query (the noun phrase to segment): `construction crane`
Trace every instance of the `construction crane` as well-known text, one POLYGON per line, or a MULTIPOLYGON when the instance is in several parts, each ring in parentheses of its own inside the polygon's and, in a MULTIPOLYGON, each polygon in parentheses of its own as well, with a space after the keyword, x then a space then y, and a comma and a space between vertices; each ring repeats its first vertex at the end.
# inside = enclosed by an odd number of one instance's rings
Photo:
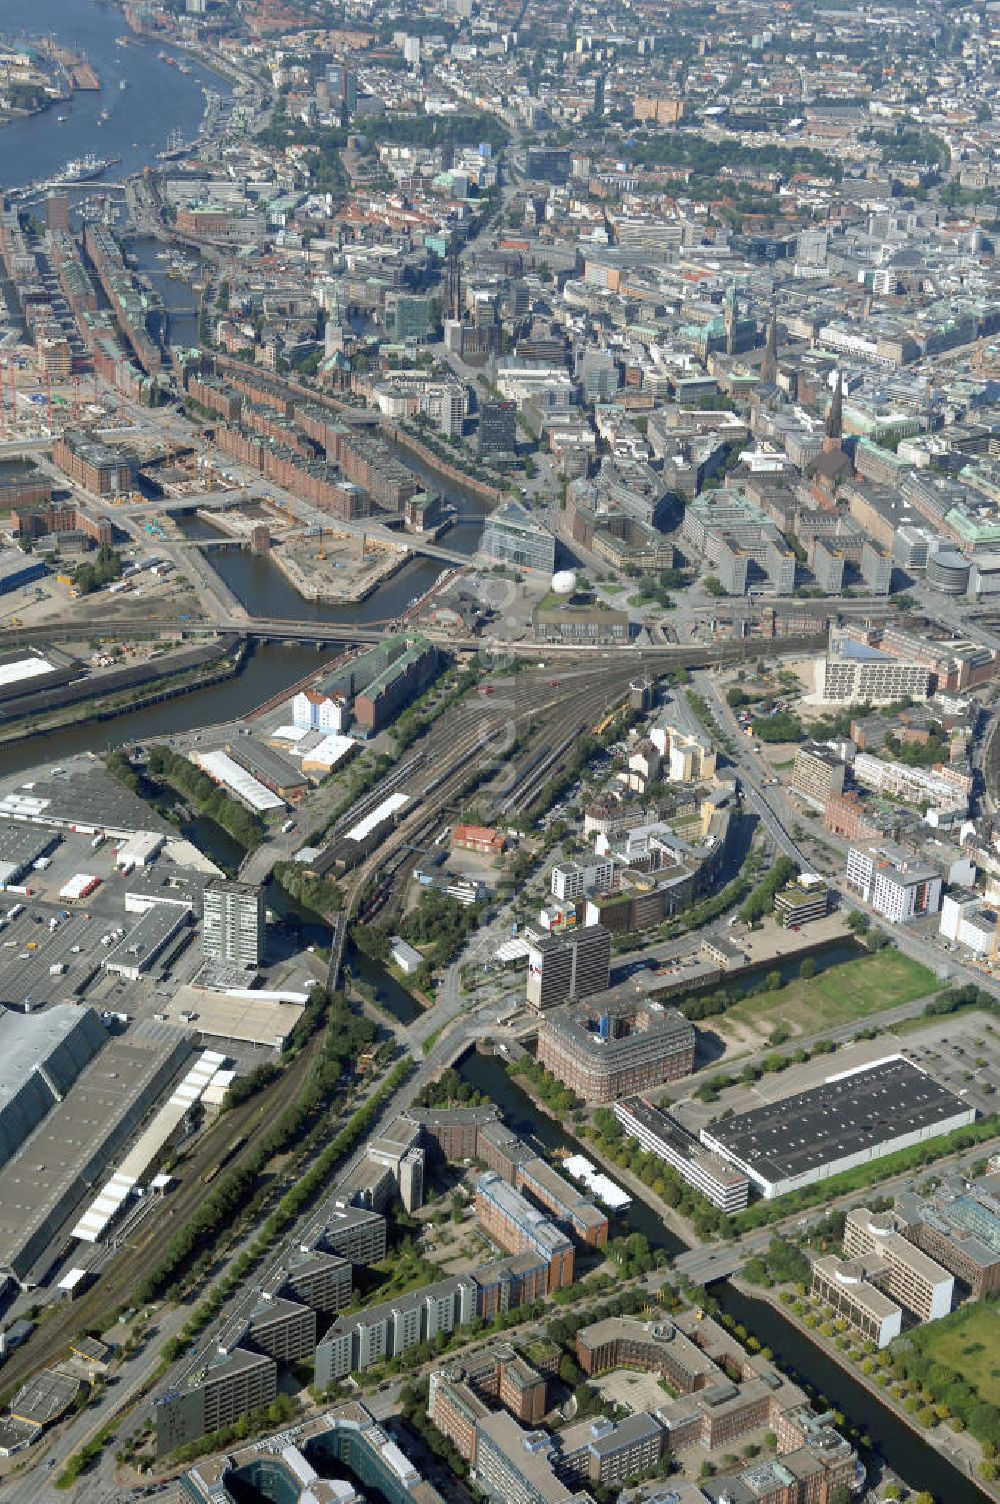
POLYGON ((322 527, 319 528, 319 549, 317 555, 317 561, 325 561, 326 557, 326 553, 323 544, 323 539, 324 535, 322 527))

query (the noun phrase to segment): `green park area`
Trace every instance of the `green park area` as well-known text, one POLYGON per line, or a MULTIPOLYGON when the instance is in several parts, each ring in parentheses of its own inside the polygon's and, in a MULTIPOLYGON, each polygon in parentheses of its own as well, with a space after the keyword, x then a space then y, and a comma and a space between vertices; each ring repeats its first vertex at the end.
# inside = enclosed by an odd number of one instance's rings
POLYGON ((932 994, 940 988, 932 972, 899 952, 888 948, 874 954, 861 956, 815 976, 794 978, 785 986, 757 994, 730 1007, 716 1025, 724 1033, 768 1032, 783 1024, 790 1036, 814 1034, 932 994))
POLYGON ((920 1329, 918 1346, 921 1354, 931 1364, 941 1365, 962 1379, 980 1399, 995 1407, 1000 1407, 1000 1307, 990 1301, 966 1305, 943 1320, 930 1323, 920 1329))

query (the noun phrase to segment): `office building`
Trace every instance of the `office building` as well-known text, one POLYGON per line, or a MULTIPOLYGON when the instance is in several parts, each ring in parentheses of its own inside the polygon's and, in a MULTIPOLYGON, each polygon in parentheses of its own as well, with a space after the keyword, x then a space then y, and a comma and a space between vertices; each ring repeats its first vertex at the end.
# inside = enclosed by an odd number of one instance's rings
POLYGON ((693 1025, 676 1010, 639 996, 605 992, 592 997, 589 1002, 571 1003, 544 1015, 540 1024, 537 1053, 539 1063, 585 1101, 609 1103, 686 1076, 694 1069, 696 1039, 693 1025))
POLYGON ((269 1355, 236 1347, 228 1351, 220 1350, 204 1366, 193 1373, 180 1390, 166 1394, 154 1405, 158 1457, 162 1457, 208 1433, 234 1423, 251 1411, 272 1403, 277 1393, 277 1364, 269 1355))
POLYGON ((775 895, 775 914, 783 927, 797 929, 804 924, 824 918, 830 910, 832 894, 823 879, 814 874, 803 873, 775 895))
POLYGON ((589 1378, 617 1368, 637 1369, 660 1374, 681 1395, 696 1393, 712 1384, 719 1374, 718 1364, 670 1319, 642 1320, 635 1317, 610 1317, 580 1328, 576 1336, 576 1356, 582 1370, 589 1378))
POLYGON ((717 758, 713 744, 705 733, 678 726, 667 720, 662 720, 650 730, 649 739, 667 765, 666 773, 670 782, 690 783, 710 779, 715 775, 717 758))
POLYGON ((529 1005, 540 1011, 552 1008, 571 1000, 582 999, 607 989, 610 975, 610 931, 601 925, 591 925, 570 934, 541 936, 529 930, 527 936, 529 947, 526 999, 529 1005))
POLYGON ((479 456, 487 460, 516 455, 517 446, 516 425, 516 403, 506 400, 486 400, 480 406, 477 446, 479 456))
POLYGON ((847 887, 872 906, 875 911, 896 924, 905 923, 924 915, 936 913, 940 909, 943 884, 940 873, 915 859, 908 853, 887 843, 865 847, 850 846, 847 854, 845 876, 847 887))
POLYGON ((980 956, 991 954, 996 940, 998 921, 998 913, 994 908, 986 907, 978 891, 967 889, 953 890, 943 897, 939 932, 946 938, 980 956))
POLYGON ((872 1342, 880 1349, 886 1346, 900 1333, 902 1314, 899 1305, 868 1279, 863 1261, 846 1261, 833 1254, 813 1262, 810 1293, 830 1307, 834 1314, 845 1319, 868 1341, 872 1342))
POLYGON ((748 1204, 749 1178, 723 1158, 707 1150, 673 1118, 639 1097, 615 1102, 614 1113, 626 1133, 637 1141, 643 1149, 660 1157, 706 1199, 728 1214, 742 1210, 748 1204))
POLYGON ((596 858, 585 862, 567 861, 554 864, 551 875, 551 892, 561 900, 577 899, 591 893, 607 893, 615 887, 615 863, 609 858, 596 858))
POLYGON ((815 809, 823 810, 831 794, 843 793, 846 768, 842 759, 830 748, 811 741, 796 748, 790 788, 796 795, 815 809))
POLYGON ((551 575, 555 562, 555 537, 543 523, 537 521, 519 502, 511 501, 500 504, 487 519, 480 545, 480 553, 491 561, 551 575))
POLYGON ((476 1423, 492 1414, 488 1401, 496 1401, 517 1420, 528 1425, 540 1425, 546 1411, 547 1382, 545 1377, 518 1355, 509 1343, 499 1342, 432 1373, 429 1380, 428 1416, 436 1427, 453 1442, 462 1457, 474 1467, 476 1461, 476 1423))
POLYGON ((80 487, 93 493, 103 495, 118 494, 130 490, 132 474, 131 463, 120 452, 79 430, 67 429, 53 444, 52 456, 54 463, 80 487))
POLYGON ((561 1480, 556 1470, 557 1440, 545 1431, 527 1431, 503 1410, 477 1420, 475 1482, 488 1498, 499 1504, 592 1504, 586 1491, 576 1493, 561 1480))
POLYGON ((339 107, 342 113, 351 116, 357 108, 357 75, 342 63, 330 63, 325 66, 325 85, 332 104, 339 107))
POLYGON ((495 1172, 487 1171, 477 1181, 475 1205, 477 1219, 488 1236, 509 1252, 516 1254, 532 1252, 548 1264, 546 1293, 550 1294, 573 1282, 574 1251, 572 1242, 556 1225, 528 1202, 525 1196, 506 1183, 495 1172))
POLYGON ((886 596, 890 594, 891 588, 893 561, 892 556, 886 549, 866 540, 862 548, 861 563, 861 573, 863 581, 872 594, 886 596))
POLYGON ((609 1230, 608 1218, 577 1186, 563 1176, 540 1156, 533 1155, 518 1162, 511 1182, 518 1191, 526 1191, 532 1200, 550 1213, 555 1220, 581 1242, 592 1247, 605 1247, 609 1230))
POLYGON ((236 881, 218 880, 205 887, 203 947, 206 958, 221 965, 246 969, 258 969, 263 957, 265 933, 264 894, 262 887, 236 881))
POLYGON ((910 1146, 944 1135, 975 1120, 976 1110, 898 1054, 841 1076, 831 1077, 817 1087, 716 1122, 701 1130, 701 1143, 745 1172, 767 1200, 910 1146))
POLYGON ((966 1285, 973 1299, 978 1300, 1000 1293, 1000 1182, 995 1175, 988 1175, 969 1183, 957 1176, 949 1177, 923 1196, 913 1192, 904 1192, 896 1199, 896 1216, 903 1235, 966 1285))
POLYGON ((875 1213, 863 1206, 850 1209, 846 1217, 843 1241, 844 1252, 849 1259, 864 1259, 869 1279, 901 1305, 924 1322, 938 1319, 950 1313, 954 1291, 954 1276, 901 1234, 902 1222, 892 1211, 875 1213))
POLYGON ((666 1433, 654 1416, 645 1412, 637 1412, 616 1423, 603 1417, 583 1420, 564 1429, 560 1435, 559 1468, 564 1477, 574 1478, 606 1488, 620 1488, 630 1479, 641 1476, 657 1466, 663 1453, 666 1433))

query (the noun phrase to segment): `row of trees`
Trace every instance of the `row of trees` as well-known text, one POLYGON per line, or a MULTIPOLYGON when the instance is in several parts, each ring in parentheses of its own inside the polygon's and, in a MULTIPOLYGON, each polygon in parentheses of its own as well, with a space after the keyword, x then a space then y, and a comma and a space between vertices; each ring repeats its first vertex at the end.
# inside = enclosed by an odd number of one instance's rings
POLYGON ((167 783, 180 793, 194 810, 211 818, 247 850, 254 849, 263 840, 264 829, 261 819, 235 800, 185 757, 160 744, 150 747, 148 758, 148 769, 151 777, 167 783))

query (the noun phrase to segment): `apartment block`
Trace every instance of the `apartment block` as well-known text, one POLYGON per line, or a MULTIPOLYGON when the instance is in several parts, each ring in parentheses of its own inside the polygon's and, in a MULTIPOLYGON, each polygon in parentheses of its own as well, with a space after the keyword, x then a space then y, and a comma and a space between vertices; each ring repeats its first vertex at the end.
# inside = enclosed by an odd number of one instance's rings
POLYGON ((905 923, 925 914, 936 913, 940 908, 943 882, 937 871, 916 861, 911 855, 887 844, 863 848, 851 846, 847 854, 845 876, 847 887, 867 902, 879 913, 894 923, 905 923))
POLYGON ((347 1260, 319 1252, 304 1249, 293 1252, 289 1258, 287 1272, 282 1289, 320 1313, 336 1313, 350 1305, 352 1297, 352 1266, 347 1260))
POLYGON ((195 1372, 181 1389, 167 1394, 154 1407, 158 1456, 162 1457, 210 1432, 232 1424, 253 1410, 269 1404, 275 1399, 277 1390, 277 1364, 269 1355, 236 1347, 228 1351, 220 1351, 201 1369, 195 1372))
POLYGON ((323 1243, 326 1249, 351 1263, 364 1267, 380 1262, 386 1255, 386 1220, 380 1213, 361 1207, 347 1206, 331 1211, 323 1236, 323 1243))
POLYGON ((843 793, 846 766, 831 748, 813 742, 802 745, 796 749, 791 781, 791 790, 799 797, 814 808, 823 810, 831 794, 843 793))
POLYGON ((831 638, 826 658, 821 661, 817 687, 822 700, 828 703, 841 704, 869 703, 873 705, 885 705, 907 697, 917 700, 927 700, 934 691, 935 678, 931 670, 921 663, 905 661, 867 643, 845 636, 831 638))
POLYGON ((316 1349, 316 1385, 324 1388, 356 1371, 363 1371, 388 1358, 400 1355, 424 1342, 432 1341, 439 1332, 449 1333, 457 1327, 469 1325, 477 1316, 477 1288, 471 1277, 462 1275, 443 1280, 348 1316, 340 1314, 316 1349))
POLYGON ((316 1345, 316 1311, 307 1305, 287 1299, 263 1295, 251 1312, 246 1337, 258 1349, 266 1353, 283 1366, 312 1355, 316 1345))
POLYGON ((599 858, 588 862, 567 861, 554 864, 551 875, 551 892, 561 900, 577 899, 591 893, 604 893, 612 891, 615 885, 615 863, 609 858, 599 858))

